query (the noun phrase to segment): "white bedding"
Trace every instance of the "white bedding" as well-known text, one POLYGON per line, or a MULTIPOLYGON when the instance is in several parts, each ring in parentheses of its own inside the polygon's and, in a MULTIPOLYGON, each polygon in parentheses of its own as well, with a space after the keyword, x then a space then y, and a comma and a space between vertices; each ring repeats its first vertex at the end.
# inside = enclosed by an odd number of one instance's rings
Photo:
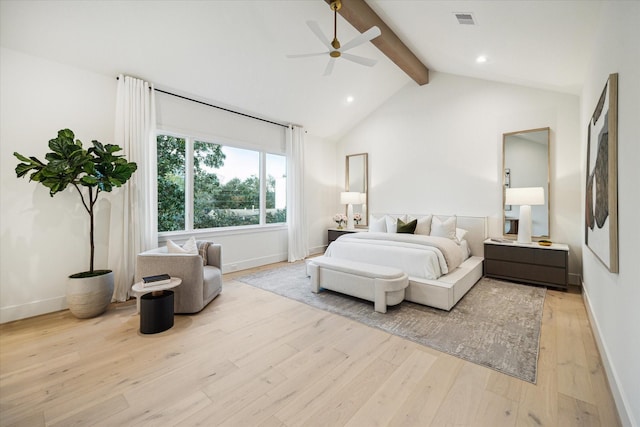
POLYGON ((447 238, 412 234, 402 234, 375 232, 344 234, 330 244, 325 253, 325 256, 334 257, 372 264, 394 267, 401 269, 410 277, 426 279, 436 279, 458 267, 469 255, 468 246, 447 238))

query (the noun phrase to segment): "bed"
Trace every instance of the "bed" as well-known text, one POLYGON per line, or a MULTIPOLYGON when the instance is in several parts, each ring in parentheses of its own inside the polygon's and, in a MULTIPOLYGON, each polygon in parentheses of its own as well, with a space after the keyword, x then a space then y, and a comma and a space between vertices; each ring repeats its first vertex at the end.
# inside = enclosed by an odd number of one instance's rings
POLYGON ((369 232, 343 234, 326 249, 325 256, 358 262, 398 268, 409 276, 409 285, 405 292, 405 300, 449 311, 483 275, 483 242, 486 238, 486 217, 413 215, 384 214, 386 215, 371 215, 369 232), (395 231, 397 219, 407 223, 414 219, 418 222, 415 233, 400 234, 386 231, 388 229, 395 231), (452 233, 451 220, 454 224, 452 233))

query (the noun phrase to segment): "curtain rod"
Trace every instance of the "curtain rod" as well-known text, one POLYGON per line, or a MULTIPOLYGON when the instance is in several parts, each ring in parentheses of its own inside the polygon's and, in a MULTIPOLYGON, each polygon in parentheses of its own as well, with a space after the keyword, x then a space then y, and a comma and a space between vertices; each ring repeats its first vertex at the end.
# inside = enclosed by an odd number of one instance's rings
MULTIPOLYGON (((163 93, 169 95, 186 100, 221 110, 250 118, 268 123, 279 126, 287 128, 290 126, 287 124, 280 123, 258 117, 254 116, 244 113, 236 111, 223 107, 218 106, 177 94, 162 90, 154 87, 153 89, 157 92, 163 93)), ((119 76, 115 78, 119 81, 119 76)), ((297 126, 296 124, 291 126, 297 126)))
POLYGON ((193 102, 214 108, 253 119, 280 126, 287 128, 290 126, 285 124, 272 121, 240 112, 236 111, 223 107, 218 106, 184 96, 173 93, 156 88, 154 88, 155 91, 193 102))

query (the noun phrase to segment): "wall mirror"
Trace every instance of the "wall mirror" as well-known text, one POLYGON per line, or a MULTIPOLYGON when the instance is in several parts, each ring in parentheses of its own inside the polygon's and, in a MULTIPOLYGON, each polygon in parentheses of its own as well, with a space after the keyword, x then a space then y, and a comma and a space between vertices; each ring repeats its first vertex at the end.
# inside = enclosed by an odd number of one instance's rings
POLYGON ((351 192, 360 192, 362 204, 353 204, 353 210, 354 214, 359 213, 363 219, 355 227, 368 227, 368 153, 361 153, 346 156, 346 175, 345 190, 351 192))
POLYGON ((550 128, 543 128, 519 131, 503 134, 503 229, 505 236, 512 237, 518 233, 519 207, 515 205, 511 206, 505 205, 506 188, 537 187, 542 187, 544 191, 544 204, 531 206, 532 227, 531 232, 531 237, 549 237, 549 192, 550 188, 549 179, 550 151, 550 128))

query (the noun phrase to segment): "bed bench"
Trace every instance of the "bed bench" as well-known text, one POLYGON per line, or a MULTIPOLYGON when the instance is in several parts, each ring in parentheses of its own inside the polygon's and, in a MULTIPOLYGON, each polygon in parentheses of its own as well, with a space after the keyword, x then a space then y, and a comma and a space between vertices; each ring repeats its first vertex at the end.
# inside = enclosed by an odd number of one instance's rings
POLYGON ((341 259, 320 256, 308 260, 307 269, 310 279, 311 292, 317 293, 323 288, 360 298, 374 302, 374 310, 381 313, 386 313, 388 305, 396 305, 403 301, 405 296, 405 290, 408 285, 408 276, 402 271, 396 268, 381 266, 341 259))

